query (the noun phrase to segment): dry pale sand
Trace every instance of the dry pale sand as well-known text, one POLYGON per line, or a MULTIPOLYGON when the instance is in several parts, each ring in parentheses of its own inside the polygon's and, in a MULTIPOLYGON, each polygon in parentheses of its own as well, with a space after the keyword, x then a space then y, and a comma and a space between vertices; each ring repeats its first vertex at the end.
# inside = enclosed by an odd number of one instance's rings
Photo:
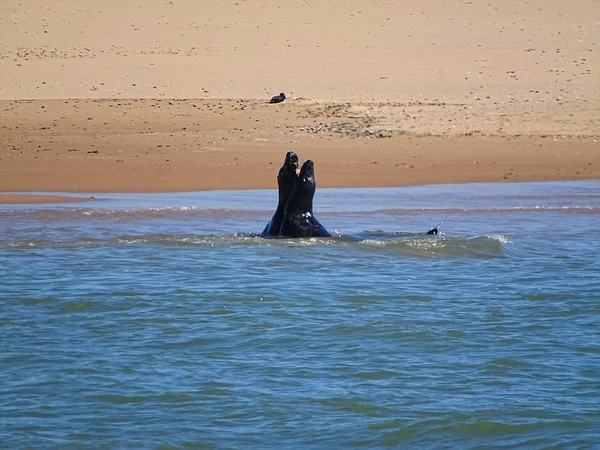
MULTIPOLYGON (((3 0, 0 6, 0 188, 0 192, 144 192, 225 189, 275 188, 277 171, 287 150, 297 151, 301 159, 314 159, 320 187, 381 186, 454 182, 559 180, 600 178, 600 21, 599 0, 566 1, 488 2, 432 0, 373 0, 258 2, 147 1, 59 2, 3 0), (270 106, 265 101, 282 90, 290 100, 270 106)), ((26 200, 3 195, 0 202, 26 200)))

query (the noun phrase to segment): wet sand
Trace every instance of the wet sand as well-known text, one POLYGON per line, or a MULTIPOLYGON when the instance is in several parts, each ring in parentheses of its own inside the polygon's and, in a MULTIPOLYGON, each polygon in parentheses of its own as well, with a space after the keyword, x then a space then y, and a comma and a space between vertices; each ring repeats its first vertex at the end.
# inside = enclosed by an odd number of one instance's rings
MULTIPOLYGON (((287 150, 296 151, 302 160, 314 159, 320 187, 379 187, 437 183, 535 181, 600 178, 600 59, 596 42, 600 42, 600 30, 591 11, 600 11, 595 1, 480 5, 442 1, 373 3, 362 0, 318 3, 302 2, 251 4, 244 2, 199 6, 193 1, 160 2, 122 2, 110 0, 94 7, 67 0, 51 7, 40 1, 22 2, 7 0, 0 8, 0 80, 0 192, 167 192, 218 189, 275 188, 277 171, 287 150), (269 105, 265 101, 282 90, 289 97, 283 104, 269 105)), ((4 194, 0 202, 17 201, 4 194)))
POLYGON ((93 197, 81 197, 71 196, 49 195, 23 194, 8 194, 0 193, 0 204, 27 204, 50 203, 63 203, 80 202, 93 200, 93 197))

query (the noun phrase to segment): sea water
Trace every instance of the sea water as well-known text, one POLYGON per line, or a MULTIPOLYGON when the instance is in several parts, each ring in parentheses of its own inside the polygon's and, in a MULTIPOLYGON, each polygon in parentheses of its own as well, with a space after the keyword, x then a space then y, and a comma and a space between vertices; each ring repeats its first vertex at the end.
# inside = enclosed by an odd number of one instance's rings
POLYGON ((314 214, 335 237, 324 239, 263 239, 259 235, 276 207, 276 191, 233 191, 174 194, 95 195, 91 202, 57 205, 0 205, 0 447, 9 449, 26 448, 263 448, 599 448, 600 438, 600 181, 553 183, 445 185, 387 189, 317 189, 314 214), (442 235, 430 236, 424 232, 441 222, 442 235))

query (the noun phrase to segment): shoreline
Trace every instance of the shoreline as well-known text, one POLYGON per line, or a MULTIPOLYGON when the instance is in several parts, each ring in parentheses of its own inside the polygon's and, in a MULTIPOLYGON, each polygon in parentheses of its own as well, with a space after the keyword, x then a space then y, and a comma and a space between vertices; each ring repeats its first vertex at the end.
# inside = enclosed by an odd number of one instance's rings
POLYGON ((73 203, 92 201, 96 199, 93 197, 76 197, 56 195, 17 193, 0 193, 0 205, 14 205, 37 204, 73 203))
MULTIPOLYGON (((180 193, 199 192, 222 191, 240 191, 265 190, 261 189, 210 189, 187 191, 156 191, 142 192, 136 191, 118 192, 114 191, 100 192, 93 192, 94 196, 84 196, 52 195, 52 192, 44 193, 29 193, 25 192, 11 193, 0 192, 0 205, 24 205, 63 204, 101 201, 104 199, 95 197, 95 195, 112 194, 116 195, 123 194, 161 194, 170 193, 175 194, 180 193)), ((588 182, 600 181, 600 178, 582 179, 539 180, 520 180, 488 182, 489 181, 475 181, 452 183, 438 183, 408 184, 396 186, 359 186, 329 187, 325 189, 344 189, 349 188, 382 189, 394 187, 404 187, 431 186, 447 184, 455 185, 470 184, 501 184, 524 183, 547 183, 577 181, 590 181, 588 182)), ((271 189, 276 192, 277 187, 271 189)))

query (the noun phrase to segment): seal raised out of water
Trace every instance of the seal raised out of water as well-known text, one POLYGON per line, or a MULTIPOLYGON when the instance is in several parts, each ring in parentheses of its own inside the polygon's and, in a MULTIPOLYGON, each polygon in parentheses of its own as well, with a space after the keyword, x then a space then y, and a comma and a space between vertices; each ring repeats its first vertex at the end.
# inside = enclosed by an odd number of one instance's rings
POLYGON ((278 95, 272 97, 270 101, 268 103, 270 104, 279 103, 283 102, 286 98, 285 94, 283 92, 278 95))
POLYGON ((329 237, 332 235, 319 222, 314 215, 313 210, 313 200, 316 187, 316 183, 314 171, 314 164, 312 160, 307 160, 302 167, 299 176, 295 181, 294 188, 286 205, 280 233, 281 237, 290 237, 294 238, 303 237, 329 237))
POLYGON ((277 208, 271 220, 267 225, 262 233, 263 236, 278 236, 280 231, 284 215, 285 207, 295 185, 295 181, 298 177, 299 170, 299 160, 297 154, 291 151, 286 154, 284 162, 280 169, 277 177, 278 185, 278 203, 277 208))

